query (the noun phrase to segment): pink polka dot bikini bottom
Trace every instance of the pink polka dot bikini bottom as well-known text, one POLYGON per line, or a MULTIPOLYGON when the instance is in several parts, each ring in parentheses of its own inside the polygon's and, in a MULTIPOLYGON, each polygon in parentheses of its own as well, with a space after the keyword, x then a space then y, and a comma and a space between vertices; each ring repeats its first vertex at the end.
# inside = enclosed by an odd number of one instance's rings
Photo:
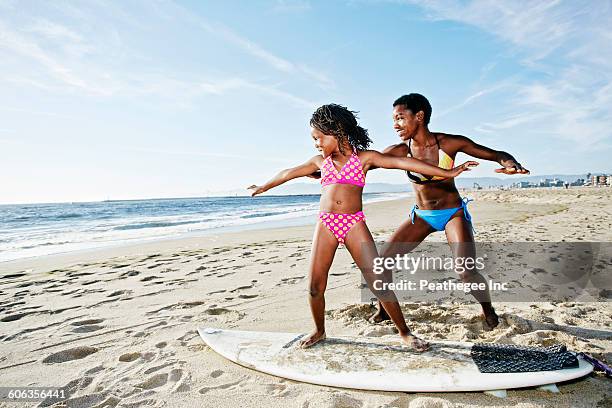
POLYGON ((365 215, 361 210, 353 214, 341 214, 322 212, 319 213, 319 218, 324 225, 332 232, 340 244, 343 244, 347 234, 352 227, 359 222, 365 220, 365 215))

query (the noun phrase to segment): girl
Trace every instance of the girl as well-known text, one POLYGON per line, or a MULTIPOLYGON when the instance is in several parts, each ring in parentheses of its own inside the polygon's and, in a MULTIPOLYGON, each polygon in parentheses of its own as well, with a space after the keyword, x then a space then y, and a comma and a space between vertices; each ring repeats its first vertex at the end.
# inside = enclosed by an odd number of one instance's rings
POLYGON ((374 167, 407 170, 433 176, 454 177, 479 163, 470 161, 451 169, 443 169, 410 157, 395 157, 367 149, 371 142, 367 130, 358 125, 354 112, 336 104, 323 105, 315 111, 310 121, 312 137, 316 148, 320 153, 301 165, 280 172, 262 186, 250 185, 253 197, 292 179, 309 175, 320 169, 322 190, 320 204, 319 223, 315 226, 309 271, 309 302, 316 329, 300 342, 301 347, 309 347, 326 338, 324 323, 325 300, 324 296, 330 267, 339 244, 344 244, 362 273, 370 289, 377 297, 390 317, 397 327, 403 343, 419 351, 426 351, 428 343, 412 334, 407 326, 394 293, 388 290, 375 290, 373 284, 376 279, 391 281, 390 274, 376 275, 373 271, 374 260, 378 255, 374 240, 365 222, 365 217, 362 211, 362 194, 367 171, 374 167))

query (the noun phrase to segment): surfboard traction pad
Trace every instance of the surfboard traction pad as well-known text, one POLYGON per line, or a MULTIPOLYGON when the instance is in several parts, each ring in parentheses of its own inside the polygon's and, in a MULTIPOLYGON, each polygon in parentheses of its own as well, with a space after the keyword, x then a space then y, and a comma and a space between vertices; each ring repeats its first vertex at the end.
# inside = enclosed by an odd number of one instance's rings
POLYGON ((480 372, 487 373, 515 373, 560 370, 566 368, 577 368, 579 364, 576 354, 568 351, 564 345, 554 345, 546 347, 531 347, 506 344, 477 343, 472 346, 471 355, 480 372))
MULTIPOLYGON (((451 373, 467 365, 474 366, 475 362, 471 356, 473 344, 458 342, 438 342, 432 343, 427 356, 423 355, 418 359, 407 359, 401 357, 407 353, 412 356, 413 351, 403 347, 400 341, 377 343, 356 341, 333 337, 329 337, 324 341, 306 349, 298 348, 297 343, 307 334, 299 334, 284 344, 281 348, 282 352, 270 357, 270 362, 289 367, 299 364, 304 371, 313 374, 319 374, 321 367, 339 373, 346 372, 347 368, 372 371, 383 371, 391 368, 400 370, 429 369, 434 373, 444 371, 451 373), (350 366, 344 358, 341 363, 337 361, 349 352, 351 355, 350 366), (377 362, 372 361, 374 356, 377 362), (310 363, 305 365, 305 360, 310 363)), ((243 343, 232 361, 251 369, 262 371, 239 356, 244 352, 248 352, 252 347, 263 346, 268 346, 270 342, 263 340, 259 341, 255 340, 243 343)), ((559 390, 554 383, 536 385, 527 387, 558 394, 559 390)), ((507 389, 480 390, 480 392, 504 399, 507 395, 507 389)), ((207 328, 201 331, 207 334, 214 334, 225 330, 207 328)))

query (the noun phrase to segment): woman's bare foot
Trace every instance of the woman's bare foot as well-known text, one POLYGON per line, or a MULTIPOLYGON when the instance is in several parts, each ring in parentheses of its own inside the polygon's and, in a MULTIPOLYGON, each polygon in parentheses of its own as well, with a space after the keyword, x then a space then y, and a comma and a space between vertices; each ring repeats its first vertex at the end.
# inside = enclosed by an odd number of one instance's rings
POLYGON ((424 340, 419 338, 412 334, 409 334, 401 336, 403 343, 416 351, 423 352, 428 350, 430 346, 428 342, 424 340))
POLYGON ((489 331, 494 329, 494 328, 498 326, 499 322, 499 318, 495 311, 492 311, 492 313, 484 314, 483 315, 485 321, 485 325, 486 325, 489 331))
POLYGON ((499 318, 495 311, 493 307, 488 304, 483 304, 483 316, 485 321, 485 325, 486 325, 489 331, 494 329, 499 323, 499 318))
POLYGON ((325 339, 326 337, 326 333, 324 332, 320 332, 316 331, 306 337, 299 342, 299 346, 302 348, 308 348, 325 339))
POLYGON ((379 307, 376 313, 372 315, 369 319, 370 322, 375 323, 380 323, 387 320, 391 320, 389 316, 382 306, 379 305, 379 307))

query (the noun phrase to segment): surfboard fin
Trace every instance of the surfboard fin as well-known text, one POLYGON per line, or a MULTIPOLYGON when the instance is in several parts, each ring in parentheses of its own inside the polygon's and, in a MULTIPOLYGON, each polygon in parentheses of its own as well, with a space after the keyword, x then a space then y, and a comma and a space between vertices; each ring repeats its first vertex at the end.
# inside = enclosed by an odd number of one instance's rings
POLYGON ((507 396, 507 390, 503 389, 505 390, 492 390, 484 391, 484 393, 498 398, 506 398, 507 396))
POLYGON ((553 384, 547 384, 537 387, 537 389, 541 391, 545 391, 553 393, 560 393, 560 391, 555 383, 551 383, 553 384))

